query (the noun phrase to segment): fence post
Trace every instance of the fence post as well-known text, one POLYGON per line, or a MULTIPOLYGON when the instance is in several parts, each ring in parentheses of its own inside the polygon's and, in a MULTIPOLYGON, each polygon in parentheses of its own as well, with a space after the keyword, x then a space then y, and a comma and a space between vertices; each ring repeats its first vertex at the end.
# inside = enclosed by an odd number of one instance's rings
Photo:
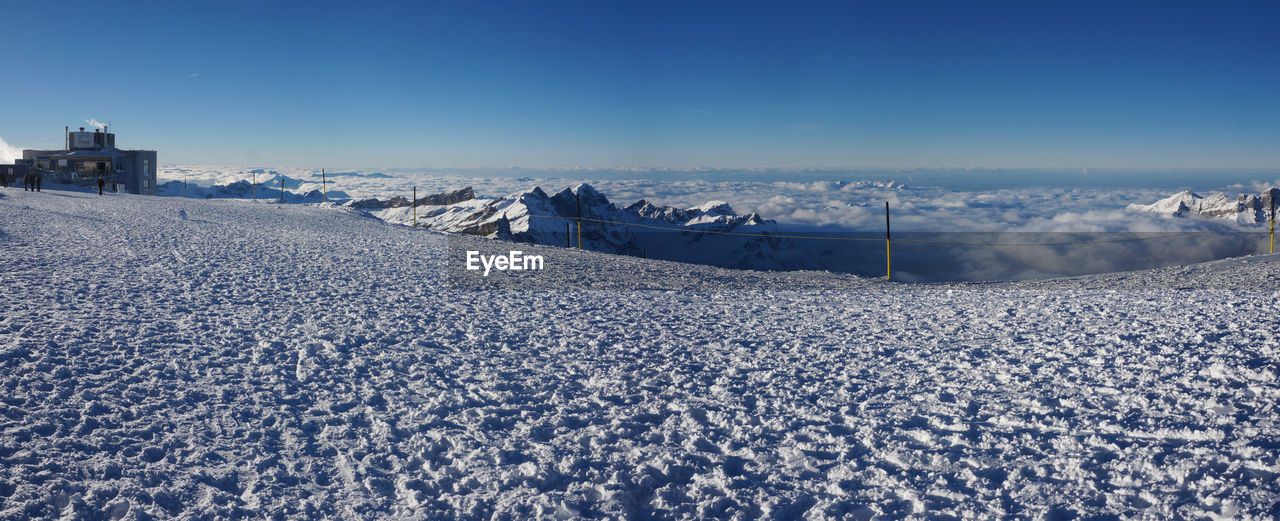
POLYGON ((575 191, 575 199, 577 206, 577 227, 578 249, 581 250, 582 248, 581 223, 581 209, 580 198, 579 194, 575 191))
POLYGON ((256 201, 256 171, 252 173, 251 196, 252 200, 256 201))
POLYGON ((416 191, 416 186, 414 186, 413 190, 412 211, 413 227, 417 228, 416 219, 416 208, 417 204, 416 191))
POLYGON ((282 175, 280 180, 281 186, 280 203, 284 204, 285 198, 284 196, 285 192, 285 185, 284 176, 282 175))
POLYGON ((322 168, 322 202, 327 202, 327 184, 325 174, 325 169, 322 168))
POLYGON ((889 202, 885 201, 886 234, 886 280, 891 280, 891 246, 890 223, 889 202))
POLYGON ((1275 200, 1274 191, 1271 200, 1270 209, 1271 217, 1269 226, 1270 246, 1270 253, 1274 253, 1274 239, 1275 217, 1275 200))
POLYGON ((571 223, 566 220, 566 248, 572 248, 572 238, 571 223))

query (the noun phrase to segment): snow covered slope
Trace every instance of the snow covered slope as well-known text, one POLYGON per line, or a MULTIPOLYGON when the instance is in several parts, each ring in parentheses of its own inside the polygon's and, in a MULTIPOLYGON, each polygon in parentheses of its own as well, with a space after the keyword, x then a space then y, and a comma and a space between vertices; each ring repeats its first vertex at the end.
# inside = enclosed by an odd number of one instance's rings
POLYGON ((1267 222, 1271 218, 1270 213, 1273 199, 1280 198, 1280 189, 1271 188, 1258 195, 1241 194, 1235 199, 1229 199, 1222 193, 1212 193, 1207 197, 1188 191, 1183 191, 1149 205, 1132 204, 1128 206, 1128 210, 1150 212, 1178 217, 1191 216, 1222 219, 1241 224, 1251 224, 1267 222))
MULTIPOLYGON (((1170 518, 1271 519, 1280 513, 1280 361, 1275 281, 1280 279, 1280 257, 1262 256, 1151 271, 1011 284, 905 285, 813 272, 749 272, 529 245, 522 248, 549 256, 546 274, 575 289, 592 280, 640 282, 678 290, 457 291, 446 276, 443 234, 383 223, 354 210, 332 206, 8 190, 0 198, 0 518, 574 519, 1170 518)), ((452 236, 450 246, 492 248, 492 240, 452 236)))

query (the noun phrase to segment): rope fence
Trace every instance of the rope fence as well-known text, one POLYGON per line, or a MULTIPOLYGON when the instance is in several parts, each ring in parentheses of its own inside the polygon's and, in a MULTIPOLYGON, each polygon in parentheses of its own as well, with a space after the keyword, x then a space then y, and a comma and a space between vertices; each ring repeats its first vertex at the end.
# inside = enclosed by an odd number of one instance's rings
MULTIPOLYGON (((886 205, 886 229, 884 237, 841 237, 782 233, 774 234, 680 228, 639 223, 586 217, 569 217, 557 215, 530 214, 531 218, 560 219, 566 221, 566 233, 575 221, 577 225, 578 249, 582 248, 582 222, 606 224, 659 231, 756 238, 839 241, 886 241, 886 255, 885 278, 890 280, 892 269, 889 261, 892 242, 920 245, 954 246, 967 247, 1032 247, 1088 245, 1174 239, 1211 234, 1249 234, 1258 232, 1238 231, 1218 231, 1210 230, 1168 234, 1146 237, 1129 237, 1110 239, 1071 241, 1039 242, 970 242, 926 240, 903 238, 891 239, 888 226, 889 222, 888 202, 886 205)), ((1272 204, 1270 225, 1267 232, 1270 238, 1270 252, 1274 254, 1275 208, 1272 204)), ((974 232, 978 233, 1006 233, 1004 232, 974 232)))
POLYGON ((688 232, 721 235, 769 238, 807 239, 816 240, 878 241, 883 238, 841 237, 830 237, 795 235, 779 234, 768 234, 688 229, 659 226, 640 223, 632 223, 601 219, 568 217, 553 215, 530 214, 531 217, 562 219, 569 221, 581 221, 611 224, 674 232, 688 232))
MULTIPOLYGON (((1055 242, 996 243, 982 243, 939 241, 930 241, 907 239, 895 239, 896 242, 919 244, 965 246, 989 246, 1002 247, 1009 246, 1013 247, 1026 246, 1058 246, 1114 243, 1176 238, 1222 232, 1206 231, 1199 231, 1147 237, 1137 237, 1116 239, 1085 241, 1055 242)), ((1002 232, 989 232, 993 234, 1002 232)))
MULTIPOLYGON (((554 215, 530 214, 530 217, 560 219, 571 222, 580 221, 609 224, 658 230, 662 231, 765 238, 847 241, 883 241, 884 237, 833 237, 805 235, 755 233, 735 232, 667 227, 639 223, 589 218, 579 218, 554 215)), ((1086 241, 1054 242, 1022 242, 1018 243, 1000 242, 972 242, 934 241, 896 238, 892 242, 931 245, 1012 247, 1029 246, 1059 246, 1097 244, 1177 238, 1206 234, 1237 233, 1241 234, 1258 233, 1258 232, 1237 231, 1202 231, 1168 234, 1158 236, 1086 241)), ((1005 232, 972 232, 976 233, 1007 233, 1005 232)))

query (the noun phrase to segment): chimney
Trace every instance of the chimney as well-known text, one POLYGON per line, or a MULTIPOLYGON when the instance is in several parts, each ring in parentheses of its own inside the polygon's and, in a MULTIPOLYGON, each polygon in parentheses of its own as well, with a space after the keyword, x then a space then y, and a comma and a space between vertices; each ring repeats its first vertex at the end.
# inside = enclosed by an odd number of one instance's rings
POLYGON ((79 130, 81 132, 82 132, 86 129, 84 127, 80 127, 79 130))

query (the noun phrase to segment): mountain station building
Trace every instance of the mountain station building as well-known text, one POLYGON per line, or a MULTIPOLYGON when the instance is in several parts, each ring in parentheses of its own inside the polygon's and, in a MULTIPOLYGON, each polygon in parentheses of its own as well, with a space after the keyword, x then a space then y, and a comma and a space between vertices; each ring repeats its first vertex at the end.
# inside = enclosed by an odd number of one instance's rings
MULTIPOLYGON (((98 178, 103 178, 108 187, 118 187, 124 191, 135 194, 155 195, 157 187, 157 153, 153 150, 123 150, 116 148, 115 134, 109 132, 107 128, 87 132, 82 126, 77 132, 66 131, 66 150, 23 150, 23 158, 11 166, 16 170, 26 171, 32 169, 40 171, 47 181, 81 185, 95 188, 98 178)), ((0 165, 0 170, 12 167, 8 165, 0 165)))

